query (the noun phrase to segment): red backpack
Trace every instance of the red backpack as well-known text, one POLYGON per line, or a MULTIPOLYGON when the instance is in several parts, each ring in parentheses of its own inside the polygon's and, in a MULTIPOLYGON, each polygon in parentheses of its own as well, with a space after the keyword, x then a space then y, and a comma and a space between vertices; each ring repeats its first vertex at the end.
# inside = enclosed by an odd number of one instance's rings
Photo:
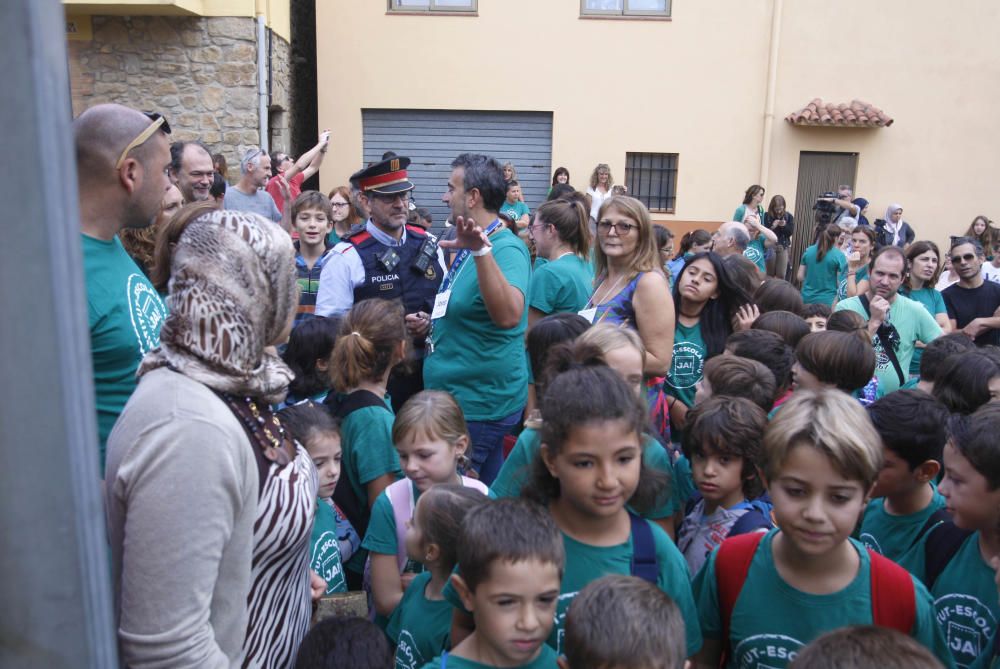
MULTIPOLYGON (((909 636, 916 619, 915 591, 910 573, 892 561, 869 549, 872 614, 874 624, 895 629, 909 636)), ((747 577, 751 562, 764 533, 757 532, 728 538, 719 546, 715 559, 715 567, 722 631, 723 651, 720 666, 724 666, 729 652, 729 631, 732 612, 747 577)))

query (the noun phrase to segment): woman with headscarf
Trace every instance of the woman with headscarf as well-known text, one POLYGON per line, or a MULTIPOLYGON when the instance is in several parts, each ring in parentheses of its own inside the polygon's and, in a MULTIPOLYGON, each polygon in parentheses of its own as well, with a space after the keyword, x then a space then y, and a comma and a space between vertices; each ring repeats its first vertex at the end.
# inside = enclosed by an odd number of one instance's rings
POLYGON ((161 345, 146 355, 138 370, 139 382, 109 438, 106 498, 122 659, 129 667, 167 661, 173 666, 290 666, 311 619, 308 551, 318 477, 307 452, 287 435, 270 407, 284 398, 292 372, 268 347, 286 340, 298 302, 291 239, 281 228, 250 213, 216 210, 213 203, 193 205, 178 213, 175 222, 186 222, 173 250, 168 295, 169 314, 161 329, 161 345))
POLYGON ((906 249, 915 240, 915 233, 911 226, 902 219, 903 207, 898 204, 890 204, 886 211, 885 218, 876 220, 875 225, 878 248, 891 245, 906 249))
POLYGON ((858 213, 856 217, 859 226, 870 226, 870 223, 865 214, 869 205, 869 201, 861 196, 852 200, 851 202, 858 207, 858 213))

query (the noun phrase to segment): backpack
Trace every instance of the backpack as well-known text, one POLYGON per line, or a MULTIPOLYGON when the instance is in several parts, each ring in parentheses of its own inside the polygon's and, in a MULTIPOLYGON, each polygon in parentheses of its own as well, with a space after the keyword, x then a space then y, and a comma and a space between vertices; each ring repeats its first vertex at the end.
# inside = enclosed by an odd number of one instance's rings
POLYGON ((633 553, 630 565, 630 574, 657 586, 659 572, 659 566, 652 529, 647 521, 639 516, 629 512, 633 545, 633 553))
MULTIPOLYGON (((341 509, 344 514, 361 537, 365 537, 370 516, 367 499, 359 499, 350 485, 339 485, 335 488, 333 499, 337 507, 341 509)), ((370 407, 380 407, 388 411, 383 399, 368 390, 358 390, 343 397, 332 391, 323 402, 342 423, 353 412, 360 409, 370 407)))
MULTIPOLYGON (((407 561, 405 546, 405 538, 408 522, 412 519, 415 506, 413 487, 409 479, 403 478, 386 487, 386 493, 392 509, 396 527, 397 551, 397 564, 402 575, 407 561)), ((490 491, 487 486, 478 480, 462 476, 461 481, 463 486, 475 489, 488 496, 490 491)))
MULTIPOLYGON (((869 549, 872 617, 874 624, 895 629, 910 636, 916 617, 915 591, 910 573, 890 560, 869 549)), ((719 608, 722 626, 723 663, 729 652, 729 632, 732 613, 747 576, 754 555, 764 534, 760 533, 750 533, 727 539, 717 549, 715 564, 719 608)))
POLYGON ((933 527, 928 534, 924 545, 925 567, 925 572, 923 581, 929 592, 937 579, 958 551, 963 543, 974 532, 959 528, 952 521, 948 520, 933 527))
MULTIPOLYGON (((768 494, 765 493, 759 497, 752 500, 746 500, 732 507, 733 510, 746 509, 747 513, 738 518, 730 528, 726 538, 758 531, 762 529, 769 530, 775 526, 772 515, 773 505, 768 494)), ((691 513, 702 497, 696 492, 693 498, 689 500, 685 508, 685 516, 691 513)), ((683 535, 679 532, 683 526, 683 522, 678 529, 677 543, 679 544, 683 535)))

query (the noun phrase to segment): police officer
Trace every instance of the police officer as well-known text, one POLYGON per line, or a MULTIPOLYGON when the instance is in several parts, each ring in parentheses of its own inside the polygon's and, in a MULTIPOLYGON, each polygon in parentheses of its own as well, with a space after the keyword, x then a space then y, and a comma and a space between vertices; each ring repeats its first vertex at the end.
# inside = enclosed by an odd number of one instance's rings
POLYGON ((355 302, 370 298, 401 299, 405 308, 407 330, 413 341, 411 359, 407 365, 397 368, 389 382, 389 391, 396 411, 408 397, 422 389, 422 364, 425 341, 436 294, 443 275, 439 260, 436 238, 419 227, 407 225, 411 190, 415 187, 408 179, 406 169, 410 162, 410 158, 393 155, 353 174, 350 181, 359 188, 361 204, 370 211, 370 217, 365 224, 351 231, 332 251, 321 273, 315 314, 326 316, 347 312, 355 302))

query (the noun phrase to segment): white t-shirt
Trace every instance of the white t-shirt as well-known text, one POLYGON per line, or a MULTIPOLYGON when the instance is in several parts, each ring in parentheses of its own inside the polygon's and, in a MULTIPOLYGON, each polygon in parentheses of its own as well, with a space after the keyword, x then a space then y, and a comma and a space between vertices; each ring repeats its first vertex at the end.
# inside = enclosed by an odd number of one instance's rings
POLYGON ((588 188, 586 192, 592 199, 590 215, 591 220, 597 220, 598 215, 600 208, 604 201, 610 198, 613 194, 610 188, 607 192, 602 194, 600 191, 594 188, 588 188))
POLYGON ((984 263, 982 268, 983 275, 985 279, 996 283, 1000 283, 1000 267, 996 267, 991 263, 984 263))

